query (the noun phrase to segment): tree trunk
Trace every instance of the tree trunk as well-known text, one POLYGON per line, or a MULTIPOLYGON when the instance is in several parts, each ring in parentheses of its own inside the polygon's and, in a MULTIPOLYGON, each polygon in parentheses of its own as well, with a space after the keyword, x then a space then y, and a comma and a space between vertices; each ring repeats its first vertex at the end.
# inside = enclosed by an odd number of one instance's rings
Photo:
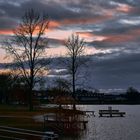
MULTIPOLYGON (((31 61, 31 69, 30 69, 30 87, 29 87, 30 89, 29 89, 29 111, 32 111, 33 110, 33 88, 34 86, 33 86, 33 82, 34 82, 34 62, 33 61, 31 61)), ((31 52, 33 52, 31 51, 31 52)), ((32 42, 32 41, 31 41, 32 42)), ((32 47, 31 48, 32 48, 32 47)), ((32 54, 32 53, 31 54, 32 54)), ((32 57, 31 57, 32 58, 32 57)))
MULTIPOLYGON (((32 111, 33 109, 33 76, 30 77, 30 81, 29 94, 29 111, 32 111)), ((31 70, 31 74, 32 76, 32 72, 31 70)))
POLYGON ((74 101, 73 106, 73 110, 76 110, 76 106, 75 101, 76 100, 75 97, 75 74, 73 72, 73 86, 72 84, 73 88, 73 94, 72 92, 73 96, 72 94, 74 101))
POLYGON ((32 97, 33 94, 33 91, 31 87, 29 90, 29 111, 33 111, 33 103, 32 99, 33 95, 32 97))

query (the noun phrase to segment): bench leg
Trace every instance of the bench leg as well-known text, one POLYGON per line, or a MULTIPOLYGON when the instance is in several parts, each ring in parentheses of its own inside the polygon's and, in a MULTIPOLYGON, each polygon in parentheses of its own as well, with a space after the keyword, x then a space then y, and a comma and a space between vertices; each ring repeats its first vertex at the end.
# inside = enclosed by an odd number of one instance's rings
POLYGON ((102 115, 103 114, 99 113, 99 117, 102 117, 102 115))

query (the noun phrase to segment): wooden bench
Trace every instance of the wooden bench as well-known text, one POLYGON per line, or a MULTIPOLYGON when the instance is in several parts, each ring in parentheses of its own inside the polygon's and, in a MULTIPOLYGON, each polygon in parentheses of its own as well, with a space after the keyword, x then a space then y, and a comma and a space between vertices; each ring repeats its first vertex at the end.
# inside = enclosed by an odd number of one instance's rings
POLYGON ((118 110, 99 110, 99 112, 103 113, 107 112, 111 112, 116 113, 120 111, 118 110))
POLYGON ((119 112, 119 110, 99 110, 99 117, 125 117, 123 116, 127 113, 123 112, 119 112))

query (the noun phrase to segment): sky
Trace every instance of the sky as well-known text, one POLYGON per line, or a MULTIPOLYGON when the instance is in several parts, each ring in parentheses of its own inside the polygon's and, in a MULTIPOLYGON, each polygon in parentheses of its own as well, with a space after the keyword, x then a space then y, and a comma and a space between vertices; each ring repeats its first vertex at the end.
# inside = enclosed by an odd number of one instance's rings
MULTIPOLYGON (((125 89, 131 86, 140 89, 140 0, 0 0, 0 40, 11 34, 13 29, 15 29, 19 22, 21 17, 27 9, 33 8, 36 10, 45 12, 49 15, 50 19, 50 23, 47 35, 50 41, 50 49, 48 50, 51 55, 57 56, 62 55, 65 51, 64 47, 61 42, 68 37, 73 33, 77 33, 82 38, 84 38, 87 43, 86 53, 91 55, 92 60, 90 65, 87 71, 90 73, 88 77, 87 82, 89 86, 101 89, 125 89)), ((4 62, 3 58, 5 54, 0 48, 1 62, 4 62)), ((52 71, 53 75, 58 75, 61 70, 52 71)))

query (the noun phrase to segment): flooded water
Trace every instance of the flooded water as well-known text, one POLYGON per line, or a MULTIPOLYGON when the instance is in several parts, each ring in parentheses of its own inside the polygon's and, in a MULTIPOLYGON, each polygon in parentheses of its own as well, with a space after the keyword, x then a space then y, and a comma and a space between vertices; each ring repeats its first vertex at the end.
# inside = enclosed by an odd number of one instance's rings
POLYGON ((106 105, 81 105, 77 107, 79 107, 83 110, 91 111, 95 111, 95 117, 88 117, 87 131, 80 135, 79 138, 69 138, 71 137, 65 138, 61 138, 61 140, 140 140, 140 105, 109 105, 110 106, 112 106, 112 109, 116 109, 127 113, 125 117, 115 117, 111 118, 103 117, 99 117, 99 113, 98 115, 99 110, 106 109, 109 107, 106 105))

